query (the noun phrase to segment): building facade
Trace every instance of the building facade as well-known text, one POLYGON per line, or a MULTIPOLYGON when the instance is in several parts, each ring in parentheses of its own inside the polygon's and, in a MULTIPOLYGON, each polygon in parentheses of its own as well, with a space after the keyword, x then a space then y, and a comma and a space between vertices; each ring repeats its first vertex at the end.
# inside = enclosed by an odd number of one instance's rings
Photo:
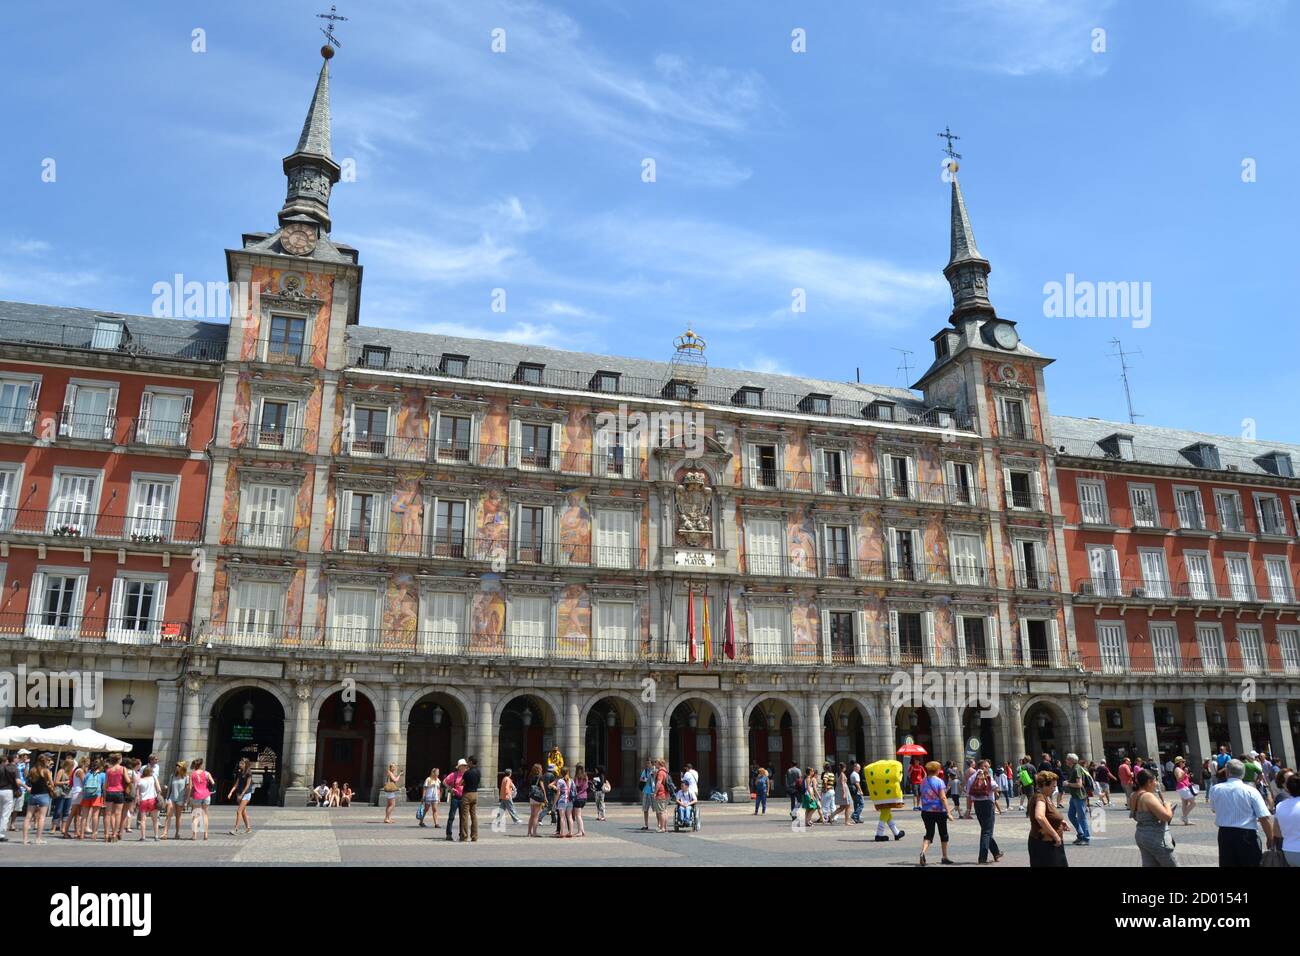
MULTIPOLYGON (((148 745, 169 755, 205 756, 220 781, 247 755, 262 774, 258 800, 298 802, 319 779, 338 780, 373 798, 390 763, 415 787, 430 769, 475 753, 485 770, 526 769, 557 745, 571 764, 603 765, 624 795, 648 756, 698 766, 705 788, 747 795, 750 769, 881 757, 912 741, 940 759, 1016 759, 1021 753, 1207 753, 1223 733, 1236 751, 1269 745, 1293 762, 1297 608, 1290 559, 1300 487, 1289 470, 1220 473, 1107 452, 1116 428, 1050 414, 1042 357, 994 307, 960 186, 951 183, 949 280, 953 313, 933 338, 934 361, 911 390, 708 367, 705 340, 688 329, 662 362, 375 328, 361 323, 361 255, 333 238, 328 199, 341 171, 330 155, 328 55, 295 150, 283 161, 288 190, 274 231, 250 233, 226 257, 232 293, 230 326, 126 318, 131 342, 170 334, 185 346, 123 349, 93 314, 77 315, 80 340, 1 346, 0 404, 15 408, 0 444, 0 501, 12 518, 1 531, 8 663, 98 669, 155 701, 148 745), (1141 525, 1132 513, 1179 514, 1185 483, 1201 484, 1205 503, 1235 488, 1240 518, 1258 503, 1261 525, 1248 532, 1141 525), (1185 549, 1207 552, 1222 586, 1155 589, 1184 574, 1185 549), (142 582, 154 582, 147 623, 141 623, 142 582), (1243 701, 1240 678, 1254 677, 1258 704, 1243 701), (88 396, 111 377, 116 401, 88 396), (160 407, 184 427, 155 428, 160 407), (107 411, 141 408, 134 420, 107 411)), ((35 306, 0 306, 5 321, 35 306)))

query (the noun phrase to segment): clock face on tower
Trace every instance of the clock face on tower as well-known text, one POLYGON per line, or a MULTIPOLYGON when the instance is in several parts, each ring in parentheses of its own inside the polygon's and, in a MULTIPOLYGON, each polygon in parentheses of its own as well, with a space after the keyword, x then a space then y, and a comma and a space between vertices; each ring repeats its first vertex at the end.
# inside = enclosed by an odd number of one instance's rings
POLYGON ((317 232, 316 227, 310 224, 301 222, 291 222, 284 226, 281 232, 280 244, 283 250, 293 255, 300 256, 308 255, 314 250, 317 240, 317 232))
POLYGON ((1006 350, 1014 349, 1019 341, 1019 337, 1014 327, 1007 323, 1000 322, 995 324, 992 329, 992 337, 997 346, 1006 350))

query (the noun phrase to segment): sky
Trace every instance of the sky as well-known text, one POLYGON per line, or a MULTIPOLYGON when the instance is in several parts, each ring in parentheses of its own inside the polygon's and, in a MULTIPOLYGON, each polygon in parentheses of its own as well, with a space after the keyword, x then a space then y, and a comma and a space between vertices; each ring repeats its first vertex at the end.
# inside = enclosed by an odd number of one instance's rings
MULTIPOLYGON (((959 133, 960 177, 980 250, 991 261, 990 298, 1032 349, 1058 360, 1046 371, 1052 412, 1124 420, 1127 411, 1112 338, 1128 352, 1139 422, 1300 443, 1294 408, 1296 244, 1300 9, 1286 0, 931 0, 918 3, 748 0, 513 2, 509 0, 344 0, 331 74, 334 158, 356 172, 332 196, 333 238, 358 248, 364 269, 361 324, 484 337, 665 360, 687 322, 708 341, 713 365, 890 385, 906 384, 900 349, 912 350, 910 384, 932 359, 930 337, 947 322, 948 195, 939 130, 959 133), (1050 286, 1076 283, 1134 283, 1141 314, 1097 317, 1049 315, 1050 286)), ((320 64, 320 0, 196 5, 148 0, 108 7, 76 1, 9 8, 0 46, 6 122, 0 148, 0 298, 150 314, 159 281, 225 282, 224 252, 245 232, 272 230, 285 190, 280 160, 294 148, 320 64)))

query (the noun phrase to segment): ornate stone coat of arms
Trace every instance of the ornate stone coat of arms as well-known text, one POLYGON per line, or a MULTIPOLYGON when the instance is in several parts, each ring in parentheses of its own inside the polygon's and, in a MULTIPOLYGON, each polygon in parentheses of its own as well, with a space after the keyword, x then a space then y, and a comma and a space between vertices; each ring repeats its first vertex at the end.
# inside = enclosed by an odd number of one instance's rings
POLYGON ((702 471, 694 470, 686 473, 675 492, 677 516, 677 533, 684 543, 692 547, 706 547, 711 545, 713 536, 712 519, 712 507, 713 489, 707 484, 707 475, 702 471))

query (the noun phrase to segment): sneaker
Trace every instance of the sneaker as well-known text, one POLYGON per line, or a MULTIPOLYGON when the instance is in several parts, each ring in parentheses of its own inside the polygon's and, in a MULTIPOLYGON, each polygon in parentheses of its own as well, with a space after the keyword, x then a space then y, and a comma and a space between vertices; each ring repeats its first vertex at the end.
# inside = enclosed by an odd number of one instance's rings
POLYGON ((878 835, 874 837, 874 842, 889 842, 889 837, 884 835, 878 835))
POLYGON ((905 836, 905 832, 901 828, 894 836, 894 841, 901 840, 905 836))

